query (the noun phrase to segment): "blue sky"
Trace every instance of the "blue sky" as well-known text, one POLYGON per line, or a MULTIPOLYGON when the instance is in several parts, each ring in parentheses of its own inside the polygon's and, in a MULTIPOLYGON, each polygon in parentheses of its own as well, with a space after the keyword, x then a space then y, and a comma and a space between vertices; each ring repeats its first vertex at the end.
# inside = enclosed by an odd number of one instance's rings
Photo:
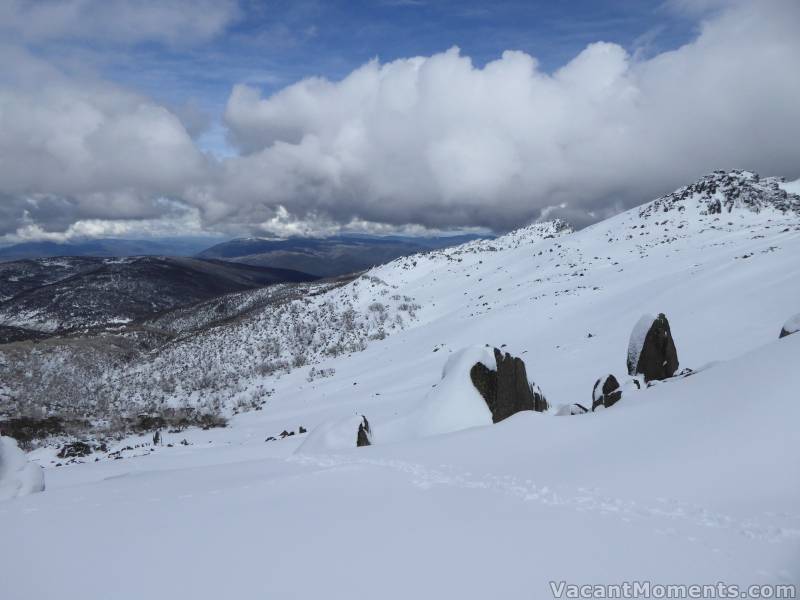
MULTIPOLYGON (((119 47, 113 41, 41 44, 37 51, 52 57, 90 54, 104 76, 139 91, 192 117, 217 123, 234 84, 245 83, 258 87, 267 95, 305 77, 316 76, 339 79, 374 57, 383 62, 417 55, 428 56, 457 46, 479 66, 497 58, 506 50, 521 50, 535 57, 547 73, 561 67, 593 41, 615 42, 635 54, 650 55, 682 45, 696 33, 697 20, 661 0, 527 0, 484 2, 473 0, 393 0, 273 1, 248 0, 240 4, 238 14, 220 34, 200 43, 168 43, 148 41, 119 47)), ((214 151, 222 151, 220 129, 200 141, 214 151)))

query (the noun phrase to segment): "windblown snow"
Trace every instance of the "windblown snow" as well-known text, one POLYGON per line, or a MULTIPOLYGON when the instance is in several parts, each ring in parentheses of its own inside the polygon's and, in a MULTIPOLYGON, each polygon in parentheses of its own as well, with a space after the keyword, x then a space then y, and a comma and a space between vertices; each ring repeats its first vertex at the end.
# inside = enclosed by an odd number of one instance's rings
MULTIPOLYGON (((47 491, 0 504, 0 530, 13 541, 0 544, 2 598, 347 598, 363 594, 381 598, 548 598, 550 581, 593 584, 648 580, 661 583, 800 584, 800 446, 797 442, 800 334, 777 339, 782 325, 800 310, 800 197, 787 193, 779 182, 744 172, 714 173, 691 187, 574 233, 562 223, 535 224, 496 239, 399 259, 347 284, 315 288, 317 295, 259 308, 244 318, 194 334, 187 330, 152 361, 162 375, 185 368, 191 352, 202 352, 224 377, 217 393, 230 412, 240 397, 260 388, 272 390, 261 410, 234 415, 226 429, 164 432, 163 445, 153 446, 149 437, 131 437, 112 448, 119 460, 100 454, 56 468, 55 450, 41 447, 28 456, 46 467, 47 491), (468 376, 475 361, 494 368, 493 346, 525 360, 528 378, 542 388, 553 408, 547 413, 522 412, 495 425, 468 376), (636 390, 626 384, 627 347, 641 314, 667 315, 681 362, 695 372, 636 390), (289 339, 278 340, 284 368, 260 374, 250 357, 266 358, 264 344, 276 331, 285 336, 314 322, 303 362, 289 339), (623 383, 623 398, 607 410, 569 416, 566 404, 590 404, 595 381, 611 372, 623 383), (321 338, 330 348, 328 316, 336 323, 351 323, 357 343, 338 353, 314 349, 321 338), (355 448, 361 414, 369 418, 374 445, 355 448)), ((120 391, 153 380, 146 363, 105 375, 120 391)), ((176 404, 198 401, 178 387, 165 401, 176 404)))

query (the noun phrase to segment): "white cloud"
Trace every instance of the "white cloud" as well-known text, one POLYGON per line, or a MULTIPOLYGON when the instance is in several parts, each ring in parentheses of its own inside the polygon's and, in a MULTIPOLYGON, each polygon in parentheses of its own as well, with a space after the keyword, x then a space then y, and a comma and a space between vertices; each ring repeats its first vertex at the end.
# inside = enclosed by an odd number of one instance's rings
POLYGON ((61 242, 78 239, 95 238, 137 238, 201 235, 205 234, 198 210, 176 206, 155 218, 147 219, 80 219, 72 223, 62 231, 55 231, 46 229, 25 215, 21 224, 14 232, 0 236, 0 242, 7 244, 29 241, 39 241, 43 240, 61 242))
POLYGON ((391 223, 414 222, 429 225, 485 225, 504 229, 537 217, 543 208, 565 204, 571 214, 590 221, 589 212, 641 202, 714 168, 743 167, 796 177, 800 172, 800 39, 796 34, 800 4, 790 0, 767 0, 756 3, 731 3, 704 22, 697 40, 681 48, 646 60, 634 59, 616 44, 594 43, 553 75, 539 71, 535 59, 521 52, 509 52, 480 69, 455 49, 435 56, 365 64, 338 83, 318 78, 303 80, 266 99, 250 86, 236 86, 229 100, 225 119, 244 156, 225 163, 225 175, 214 195, 227 201, 210 204, 206 215, 211 221, 261 219, 279 204, 299 219, 313 210, 344 222, 353 217, 391 223))
POLYGON ((23 223, 23 215, 40 220, 43 225, 63 229, 78 219, 149 219, 164 213, 163 197, 180 198, 189 186, 202 184, 209 179, 214 165, 196 147, 180 120, 167 109, 124 89, 96 80, 72 80, 23 51, 0 48, 0 67, 14 83, 0 87, 0 214, 0 235, 12 232, 23 223))

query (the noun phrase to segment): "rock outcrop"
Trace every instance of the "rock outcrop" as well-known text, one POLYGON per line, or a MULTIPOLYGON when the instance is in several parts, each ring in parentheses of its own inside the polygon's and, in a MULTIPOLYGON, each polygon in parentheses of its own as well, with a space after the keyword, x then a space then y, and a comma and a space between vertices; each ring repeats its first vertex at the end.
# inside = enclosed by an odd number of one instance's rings
POLYGON ((359 447, 372 445, 372 435, 369 423, 365 416, 361 415, 361 422, 359 425, 357 435, 356 446, 359 447))
POLYGON ((496 370, 491 369, 482 363, 477 363, 470 369, 470 379, 485 401, 491 412, 493 422, 497 423, 520 411, 529 410, 541 412, 545 411, 548 405, 543 393, 535 384, 531 384, 528 380, 524 361, 507 353, 503 353, 495 347, 494 352, 496 363, 496 370))
POLYGON ((634 328, 630 338, 627 359, 627 366, 629 375, 643 375, 646 382, 665 379, 674 375, 679 366, 677 352, 667 317, 662 313, 655 317, 646 315, 641 318, 634 328))
POLYGON ((595 411, 598 407, 602 406, 607 408, 612 406, 622 398, 622 391, 619 383, 613 373, 602 378, 598 379, 594 385, 592 395, 592 411, 595 411))
POLYGON ((800 314, 797 314, 792 317, 786 321, 781 330, 779 337, 782 338, 795 333, 800 332, 800 314))

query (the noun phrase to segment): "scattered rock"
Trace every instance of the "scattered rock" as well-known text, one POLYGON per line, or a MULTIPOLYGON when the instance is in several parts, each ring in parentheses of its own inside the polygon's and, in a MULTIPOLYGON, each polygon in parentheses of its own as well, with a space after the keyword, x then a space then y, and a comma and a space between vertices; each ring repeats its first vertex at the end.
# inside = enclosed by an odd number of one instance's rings
POLYGON ((356 446, 359 447, 372 445, 372 435, 369 423, 366 417, 362 415, 357 434, 356 446))
POLYGON ((800 332, 800 313, 790 318, 783 326, 780 333, 779 338, 782 338, 798 332, 800 332))
POLYGON ((484 399, 492 414, 493 423, 499 422, 520 411, 527 410, 542 412, 546 410, 548 405, 543 393, 535 384, 531 384, 528 380, 524 361, 507 353, 503 353, 495 347, 494 352, 497 370, 492 370, 482 363, 477 363, 470 369, 470 377, 473 384, 484 399))
POLYGON ((307 432, 307 429, 305 428, 306 427, 300 426, 298 430, 299 435, 300 434, 303 434, 307 432))
POLYGON ((78 441, 66 444, 60 449, 56 457, 64 459, 69 458, 83 457, 87 456, 93 452, 93 449, 91 445, 82 441, 78 441))
POLYGON ((612 373, 602 378, 598 379, 594 385, 592 395, 592 412, 598 407, 602 406, 607 408, 612 406, 622 398, 622 392, 618 381, 612 373))
POLYGON ((665 379, 674 375, 679 366, 677 352, 667 318, 662 312, 656 318, 646 315, 641 318, 634 328, 630 337, 627 360, 628 373, 633 376, 640 374, 644 376, 646 382, 665 379))

